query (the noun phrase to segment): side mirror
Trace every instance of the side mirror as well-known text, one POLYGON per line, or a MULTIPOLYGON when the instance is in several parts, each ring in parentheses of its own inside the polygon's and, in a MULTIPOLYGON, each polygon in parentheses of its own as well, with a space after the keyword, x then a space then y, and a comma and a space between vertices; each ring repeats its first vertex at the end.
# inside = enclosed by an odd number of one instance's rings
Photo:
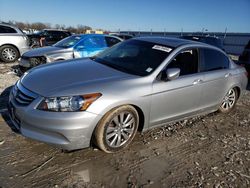
POLYGON ((179 77, 180 73, 180 69, 178 68, 170 68, 166 70, 165 71, 166 75, 166 79, 171 81, 172 80, 173 80, 179 77))

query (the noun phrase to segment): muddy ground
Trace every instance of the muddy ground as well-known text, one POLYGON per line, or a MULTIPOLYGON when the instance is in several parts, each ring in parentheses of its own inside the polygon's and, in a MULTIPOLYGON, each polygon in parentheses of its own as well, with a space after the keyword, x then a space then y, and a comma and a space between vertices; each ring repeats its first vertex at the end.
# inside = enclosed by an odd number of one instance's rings
POLYGON ((14 84, 18 77, 14 75, 10 68, 17 64, 8 65, 0 63, 0 109, 1 113, 0 122, 0 187, 212 187, 216 188, 223 187, 250 187, 250 92, 246 91, 234 110, 228 114, 215 113, 162 127, 151 130, 142 134, 138 134, 130 147, 116 154, 106 154, 94 148, 85 149, 67 153, 42 143, 25 138, 13 132, 7 124, 8 123, 6 107, 6 103, 8 94, 8 87, 14 84))

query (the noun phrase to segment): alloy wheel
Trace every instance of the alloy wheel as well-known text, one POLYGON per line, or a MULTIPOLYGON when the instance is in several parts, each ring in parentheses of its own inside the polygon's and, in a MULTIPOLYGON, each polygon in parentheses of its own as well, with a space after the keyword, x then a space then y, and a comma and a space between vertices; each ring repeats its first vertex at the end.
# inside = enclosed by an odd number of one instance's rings
POLYGON ((14 49, 10 48, 4 48, 2 51, 2 56, 5 60, 10 61, 12 61, 16 59, 17 55, 14 49))
POLYGON ((233 108, 234 105, 236 100, 236 93, 234 89, 230 89, 224 98, 221 105, 221 108, 226 111, 232 108, 233 108))
POLYGON ((121 113, 117 115, 112 119, 107 127, 106 132, 106 143, 107 143, 109 147, 116 148, 121 146, 125 144, 130 138, 133 134, 136 126, 135 118, 133 114, 129 112, 121 112, 121 113))

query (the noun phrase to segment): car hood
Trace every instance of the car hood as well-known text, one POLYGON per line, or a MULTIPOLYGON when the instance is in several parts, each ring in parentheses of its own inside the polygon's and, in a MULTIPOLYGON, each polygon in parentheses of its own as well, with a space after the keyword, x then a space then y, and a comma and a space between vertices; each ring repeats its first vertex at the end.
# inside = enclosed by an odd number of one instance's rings
POLYGON ((69 51, 73 51, 72 50, 71 48, 65 49, 66 48, 61 48, 53 46, 48 46, 50 47, 45 47, 33 49, 23 54, 23 56, 28 57, 35 57, 47 55, 57 53, 61 53, 69 51))
POLYGON ((98 63, 87 58, 79 59, 59 62, 51 64, 43 65, 36 68, 30 70, 28 74, 24 75, 21 80, 22 85, 33 92, 46 97, 51 96, 59 96, 72 95, 83 94, 83 92, 99 92, 102 88, 102 84, 104 85, 108 83, 109 85, 120 80, 123 80, 128 78, 135 77, 135 76, 124 73, 98 63))

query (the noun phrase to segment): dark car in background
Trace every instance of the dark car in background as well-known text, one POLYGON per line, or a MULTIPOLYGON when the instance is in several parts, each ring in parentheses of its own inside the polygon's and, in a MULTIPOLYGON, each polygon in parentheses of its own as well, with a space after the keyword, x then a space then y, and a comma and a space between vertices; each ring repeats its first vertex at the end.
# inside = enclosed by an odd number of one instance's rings
POLYGON ((29 34, 27 35, 29 38, 31 42, 31 46, 33 47, 48 46, 52 45, 61 40, 67 37, 72 35, 69 31, 65 30, 49 29, 45 29, 38 32, 39 33, 29 34), (44 43, 42 46, 41 43, 44 43), (45 42, 42 42, 43 40, 45 42), (42 38, 42 41, 41 40, 42 38))
POLYGON ((224 51, 225 51, 224 48, 223 42, 220 38, 213 36, 206 36, 192 35, 188 36, 190 35, 186 36, 183 36, 180 38, 185 39, 195 41, 201 42, 215 46, 223 50, 224 51))
POLYGON ((250 39, 247 45, 246 45, 243 52, 239 57, 239 61, 237 62, 236 63, 240 65, 245 67, 248 72, 249 75, 250 73, 250 39))

